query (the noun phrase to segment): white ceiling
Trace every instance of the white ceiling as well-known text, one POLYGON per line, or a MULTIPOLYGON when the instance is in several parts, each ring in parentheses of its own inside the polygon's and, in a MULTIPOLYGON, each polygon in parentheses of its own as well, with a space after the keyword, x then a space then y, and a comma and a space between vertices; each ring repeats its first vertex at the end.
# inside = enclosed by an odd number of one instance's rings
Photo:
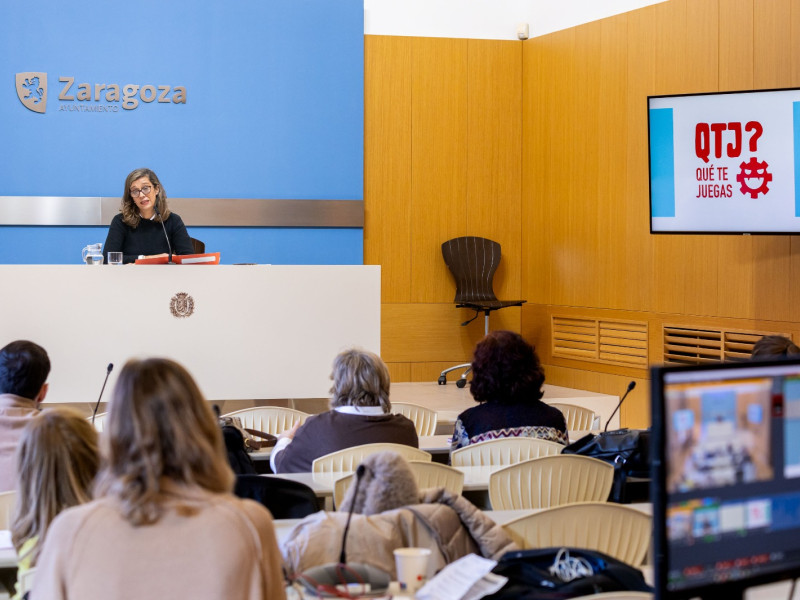
POLYGON ((666 0, 551 0, 364 0, 365 34, 407 36, 489 39, 517 39, 517 31, 520 25, 528 24, 530 38, 661 2, 666 0))

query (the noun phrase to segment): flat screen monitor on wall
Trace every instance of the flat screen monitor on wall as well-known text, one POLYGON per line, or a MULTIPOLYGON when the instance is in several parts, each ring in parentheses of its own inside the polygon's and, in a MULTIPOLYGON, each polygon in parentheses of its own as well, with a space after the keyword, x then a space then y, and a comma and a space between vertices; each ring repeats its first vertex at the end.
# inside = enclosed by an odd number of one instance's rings
POLYGON ((661 600, 691 598, 741 598, 745 589, 761 583, 800 577, 800 359, 779 361, 713 364, 688 367, 655 367, 652 373, 654 566, 657 597, 661 600))
POLYGON ((798 234, 800 227, 800 89, 778 89, 772 90, 665 96, 648 97, 651 233, 798 234))

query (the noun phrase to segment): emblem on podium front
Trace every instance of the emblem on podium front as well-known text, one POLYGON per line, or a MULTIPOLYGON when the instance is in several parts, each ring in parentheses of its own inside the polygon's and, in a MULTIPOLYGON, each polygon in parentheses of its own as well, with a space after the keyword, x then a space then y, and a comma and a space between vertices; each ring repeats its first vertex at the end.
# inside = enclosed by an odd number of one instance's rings
POLYGON ((194 299, 187 293, 180 292, 173 296, 170 303, 170 310, 173 316, 177 318, 185 318, 191 316, 194 311, 194 299))

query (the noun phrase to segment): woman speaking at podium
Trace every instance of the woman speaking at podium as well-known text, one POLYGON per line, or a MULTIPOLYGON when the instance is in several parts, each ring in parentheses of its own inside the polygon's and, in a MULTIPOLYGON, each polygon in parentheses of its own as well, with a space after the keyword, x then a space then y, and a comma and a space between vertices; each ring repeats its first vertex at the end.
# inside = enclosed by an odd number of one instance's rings
POLYGON ((156 174, 151 169, 141 168, 133 171, 127 176, 119 213, 112 220, 103 249, 105 260, 108 264, 108 252, 123 252, 123 263, 133 263, 136 259, 161 255, 166 256, 170 253, 180 255, 193 253, 193 246, 183 221, 177 214, 171 213, 168 207, 166 194, 156 174))

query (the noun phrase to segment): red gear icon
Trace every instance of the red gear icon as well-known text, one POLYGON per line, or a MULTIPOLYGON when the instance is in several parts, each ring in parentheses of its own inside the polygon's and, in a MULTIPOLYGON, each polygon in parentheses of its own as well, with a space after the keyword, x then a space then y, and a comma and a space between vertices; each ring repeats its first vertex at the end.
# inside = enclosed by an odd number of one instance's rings
POLYGON ((760 163, 756 157, 752 157, 747 163, 743 162, 740 164, 741 170, 736 179, 741 185, 740 191, 744 194, 750 194, 752 199, 756 199, 759 194, 765 194, 769 192, 768 184, 773 178, 772 174, 767 172, 768 163, 765 161, 760 163), (759 178, 763 181, 760 186, 756 188, 750 188, 746 180, 759 178))

